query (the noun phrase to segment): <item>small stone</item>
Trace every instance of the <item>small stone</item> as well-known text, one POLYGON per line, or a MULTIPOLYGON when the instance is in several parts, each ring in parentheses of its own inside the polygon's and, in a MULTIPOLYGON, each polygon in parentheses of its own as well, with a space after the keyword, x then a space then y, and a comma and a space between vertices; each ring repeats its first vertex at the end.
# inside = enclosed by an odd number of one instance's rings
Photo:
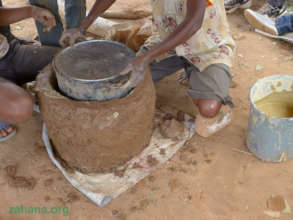
POLYGON ((178 111, 177 116, 177 120, 180 122, 184 122, 185 120, 185 113, 182 111, 178 111))
POLYGON ((236 88, 237 87, 237 83, 235 81, 231 81, 233 82, 231 83, 230 88, 236 88))
POLYGON ((14 177, 16 174, 17 170, 17 166, 13 165, 10 165, 4 168, 4 169, 6 173, 6 175, 10 177, 14 177))
POLYGON ((247 37, 239 33, 236 34, 234 34, 233 37, 234 40, 242 40, 246 38, 247 37))
POLYGON ((44 182, 44 186, 47 187, 49 187, 53 184, 54 180, 50 178, 51 179, 46 179, 44 182))
POLYGON ((69 192, 71 193, 68 193, 67 197, 66 202, 72 203, 77 201, 80 200, 79 196, 73 192, 69 192))
POLYGON ((278 195, 276 196, 270 196, 272 197, 267 200, 267 208, 268 208, 273 211, 277 211, 281 212, 282 211, 286 208, 286 204, 284 198, 282 196, 278 195))
POLYGON ((151 182, 153 182, 157 179, 152 175, 148 177, 148 180, 151 182))
POLYGON ((177 191, 181 184, 178 179, 171 179, 168 184, 169 188, 170 188, 171 192, 177 191))
POLYGON ((265 68, 259 64, 257 64, 255 69, 257 70, 255 71, 260 71, 265 68))
POLYGON ((119 117, 119 113, 118 112, 114 112, 113 114, 114 118, 118 118, 119 117))
POLYGON ((166 150, 164 149, 160 149, 160 155, 164 156, 165 154, 166 156, 166 150))
POLYGON ((116 217, 119 217, 120 215, 120 211, 118 210, 112 210, 112 215, 116 217))
POLYGON ((51 201, 49 200, 51 199, 50 196, 45 196, 44 198, 45 202, 51 201))

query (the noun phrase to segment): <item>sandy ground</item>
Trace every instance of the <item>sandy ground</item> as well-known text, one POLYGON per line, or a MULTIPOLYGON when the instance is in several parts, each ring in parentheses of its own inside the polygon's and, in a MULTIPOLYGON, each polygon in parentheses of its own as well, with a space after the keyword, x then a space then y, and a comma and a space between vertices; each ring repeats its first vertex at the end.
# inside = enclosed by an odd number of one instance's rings
MULTIPOLYGON (((236 107, 234 112, 235 118, 231 125, 212 137, 205 139, 195 135, 187 145, 185 150, 176 154, 174 158, 136 186, 115 200, 105 208, 100 208, 96 206, 72 187, 59 172, 49 159, 41 139, 41 120, 39 115, 35 114, 31 120, 24 124, 19 125, 17 135, 11 140, 5 143, 1 143, 0 162, 0 219, 33 219, 116 220, 189 220, 193 219, 204 220, 264 220, 272 218, 264 214, 267 199, 272 195, 283 195, 293 206, 293 176, 292 172, 293 160, 280 164, 264 163, 250 154, 238 153, 235 149, 247 152, 245 141, 249 112, 248 91, 252 84, 259 78, 275 74, 292 75, 292 63, 293 58, 291 45, 262 37, 251 31, 249 25, 245 22, 242 11, 238 11, 229 17, 232 32, 238 45, 235 65, 232 71, 235 83, 231 91, 236 107), (20 215, 8 214, 10 206, 65 206, 69 207, 70 216, 66 217, 59 215, 20 215), (25 178, 7 178, 7 166, 17 167, 16 175, 25 178), (264 66, 262 70, 256 71, 256 65, 264 66)), ((159 84, 157 89, 159 102, 170 103, 179 103, 180 107, 187 109, 188 100, 180 97, 185 95, 184 88, 176 82, 176 77, 172 76, 159 84)), ((21 36, 30 37, 35 36, 35 30, 31 20, 27 20, 13 26, 13 31, 21 36)), ((26 0, 5 0, 6 5, 12 6, 21 4, 26 0)), ((283 214, 280 219, 293 219, 292 214, 283 214)))

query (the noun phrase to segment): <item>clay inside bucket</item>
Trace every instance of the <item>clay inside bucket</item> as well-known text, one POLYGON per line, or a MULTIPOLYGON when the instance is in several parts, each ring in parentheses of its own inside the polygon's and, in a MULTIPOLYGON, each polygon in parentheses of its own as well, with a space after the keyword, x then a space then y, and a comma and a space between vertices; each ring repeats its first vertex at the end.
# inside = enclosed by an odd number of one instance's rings
POLYGON ((272 117, 279 118, 288 118, 293 117, 293 93, 291 90, 290 92, 286 91, 281 91, 283 92, 274 92, 262 99, 256 102, 255 103, 255 104, 260 111, 272 117))
POLYGON ((256 109, 262 113, 270 117, 275 118, 289 118, 293 117, 293 90, 292 92, 293 84, 293 80, 291 77, 283 76, 271 76, 273 77, 268 77, 257 81, 251 90, 250 98, 253 105, 255 105, 256 109))

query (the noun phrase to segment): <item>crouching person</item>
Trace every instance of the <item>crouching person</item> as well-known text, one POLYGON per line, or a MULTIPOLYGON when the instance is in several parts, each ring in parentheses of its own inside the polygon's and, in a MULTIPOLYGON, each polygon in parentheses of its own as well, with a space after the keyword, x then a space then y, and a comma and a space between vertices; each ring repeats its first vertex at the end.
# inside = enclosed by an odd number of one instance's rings
MULTIPOLYGON (((18 39, 7 39, 4 35, 0 34, 0 142, 2 142, 13 136, 16 131, 15 124, 23 122, 27 120, 31 117, 33 110, 33 102, 31 97, 24 89, 19 86, 22 84, 34 80, 38 72, 49 63, 50 63, 54 55, 58 50, 59 48, 44 46, 23 45, 18 39)), ((0 7, 0 26, 5 26, 22 20, 28 18, 33 18, 44 25, 47 30, 51 29, 55 24, 55 18, 48 10, 33 6, 24 6, 26 7, 12 8, 4 8, 0 7)))
POLYGON ((190 85, 188 92, 194 104, 198 109, 200 114, 196 116, 196 130, 199 135, 207 137, 226 126, 231 121, 231 108, 233 105, 229 93, 229 89, 231 81, 230 68, 233 62, 234 42, 230 34, 225 12, 224 4, 223 0, 156 0, 152 2, 154 22, 159 32, 160 43, 150 47, 147 45, 152 45, 151 38, 123 73, 132 72, 131 80, 134 86, 140 81, 145 73, 144 68, 149 65, 154 82, 156 82, 177 71, 184 68, 190 85), (165 54, 169 54, 167 58, 158 60, 157 58, 165 54))

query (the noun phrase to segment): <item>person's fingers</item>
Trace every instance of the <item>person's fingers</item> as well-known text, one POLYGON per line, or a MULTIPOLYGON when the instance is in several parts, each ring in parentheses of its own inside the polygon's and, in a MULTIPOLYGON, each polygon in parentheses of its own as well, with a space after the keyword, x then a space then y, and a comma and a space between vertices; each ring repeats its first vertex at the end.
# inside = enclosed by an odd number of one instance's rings
POLYGON ((69 37, 69 45, 72 46, 76 43, 77 38, 73 36, 71 37, 69 37))
POLYGON ((143 80, 145 75, 145 71, 143 70, 140 71, 138 70, 134 72, 132 72, 132 73, 129 80, 130 82, 130 87, 135 87, 143 80))
POLYGON ((62 47, 67 47, 69 44, 69 40, 68 36, 64 35, 66 36, 62 36, 59 42, 62 47))
POLYGON ((130 73, 131 71, 132 73, 132 64, 129 64, 124 70, 120 72, 120 75, 126 75, 130 73))
POLYGON ((49 25, 45 25, 44 29, 43 27, 43 32, 48 32, 53 28, 49 25))
POLYGON ((52 16, 48 15, 45 19, 46 19, 46 24, 48 32, 49 31, 55 26, 56 26, 56 21, 54 16, 52 16))
POLYGON ((42 30, 46 32, 47 32, 51 30, 56 24, 56 21, 54 15, 48 11, 44 9, 39 9, 39 11, 36 11, 34 15, 35 20, 36 20, 40 23, 44 25, 46 27, 42 30))

